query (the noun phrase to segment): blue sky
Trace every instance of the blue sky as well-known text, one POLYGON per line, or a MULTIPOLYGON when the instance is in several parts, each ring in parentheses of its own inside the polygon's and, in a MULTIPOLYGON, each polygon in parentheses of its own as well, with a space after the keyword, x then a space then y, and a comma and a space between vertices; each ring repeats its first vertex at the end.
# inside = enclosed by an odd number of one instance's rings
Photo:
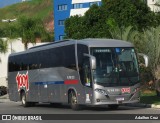
POLYGON ((17 3, 23 1, 21 0, 0 0, 0 8, 2 8, 9 5, 17 3))

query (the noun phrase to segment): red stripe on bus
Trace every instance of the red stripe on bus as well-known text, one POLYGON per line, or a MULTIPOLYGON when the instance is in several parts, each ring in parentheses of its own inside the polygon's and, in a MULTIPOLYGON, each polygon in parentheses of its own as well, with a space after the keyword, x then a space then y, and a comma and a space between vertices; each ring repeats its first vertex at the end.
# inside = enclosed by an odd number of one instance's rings
POLYGON ((65 79, 64 84, 78 84, 78 80, 66 80, 65 79))

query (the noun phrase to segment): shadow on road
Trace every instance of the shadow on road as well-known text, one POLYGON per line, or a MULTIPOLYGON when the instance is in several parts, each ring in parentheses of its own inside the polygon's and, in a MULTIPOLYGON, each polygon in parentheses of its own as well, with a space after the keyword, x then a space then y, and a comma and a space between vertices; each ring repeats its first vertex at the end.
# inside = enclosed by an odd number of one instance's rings
MULTIPOLYGON (((123 106, 118 106, 120 107, 116 109, 112 109, 107 106, 82 106, 81 110, 80 111, 86 110, 95 111, 120 111, 124 110, 122 111, 127 110, 125 111, 130 110, 144 109, 146 107, 135 107, 125 106, 121 105, 123 106)), ((65 104, 53 104, 43 103, 39 103, 41 104, 37 104, 33 107, 45 108, 49 108, 64 109, 71 109, 69 105, 65 104)))

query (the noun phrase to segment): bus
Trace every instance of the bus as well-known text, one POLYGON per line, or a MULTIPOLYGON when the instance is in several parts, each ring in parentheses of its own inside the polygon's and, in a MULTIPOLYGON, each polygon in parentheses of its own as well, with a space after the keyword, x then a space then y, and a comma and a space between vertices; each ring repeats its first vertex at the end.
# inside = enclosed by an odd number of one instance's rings
POLYGON ((81 40, 66 40, 33 47, 25 51, 17 53, 10 54, 8 61, 8 79, 9 97, 11 101, 21 101, 24 107, 32 106, 36 103, 40 102, 56 104, 59 103, 66 103, 70 105, 73 110, 77 110, 81 108, 81 106, 91 106, 106 105, 111 108, 117 109, 119 105, 123 104, 134 103, 139 102, 140 98, 139 92, 140 84, 139 67, 137 59, 137 55, 133 45, 130 43, 125 41, 112 39, 83 39, 81 40))

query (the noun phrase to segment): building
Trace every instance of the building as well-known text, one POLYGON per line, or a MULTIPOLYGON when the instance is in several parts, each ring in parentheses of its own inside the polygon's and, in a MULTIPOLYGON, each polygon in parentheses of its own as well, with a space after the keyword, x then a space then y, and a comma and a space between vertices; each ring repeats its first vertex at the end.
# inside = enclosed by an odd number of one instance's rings
POLYGON ((147 0, 147 5, 150 7, 151 11, 158 12, 160 11, 160 0, 147 0))
MULTIPOLYGON (((0 53, 0 86, 6 86, 7 88, 7 75, 8 61, 8 57, 11 52, 13 53, 14 52, 20 52, 25 50, 24 45, 22 42, 22 40, 23 39, 20 38, 12 40, 12 43, 9 43, 8 46, 8 52, 4 54, 2 53, 0 53)), ((34 44, 30 43, 28 44, 28 48, 35 46, 42 45, 40 44, 45 44, 46 42, 44 43, 38 43, 34 44)), ((7 41, 7 39, 5 38, 2 39, 5 41, 7 41)))
MULTIPOLYGON (((101 5, 101 0, 53 0, 54 2, 54 27, 55 37, 55 41, 62 40, 65 35, 64 30, 64 25, 66 18, 70 18, 68 17, 76 15, 83 16, 85 12, 89 9, 90 6, 94 4, 101 5)), ((158 12, 160 11, 160 0, 142 0, 150 7, 151 11, 158 12)))
POLYGON ((89 8, 91 6, 94 4, 101 5, 101 0, 53 0, 54 2, 54 27, 55 37, 55 41, 62 40, 65 35, 64 30, 64 25, 66 18, 70 18, 68 17, 76 15, 82 16, 84 15, 84 14, 89 8))

